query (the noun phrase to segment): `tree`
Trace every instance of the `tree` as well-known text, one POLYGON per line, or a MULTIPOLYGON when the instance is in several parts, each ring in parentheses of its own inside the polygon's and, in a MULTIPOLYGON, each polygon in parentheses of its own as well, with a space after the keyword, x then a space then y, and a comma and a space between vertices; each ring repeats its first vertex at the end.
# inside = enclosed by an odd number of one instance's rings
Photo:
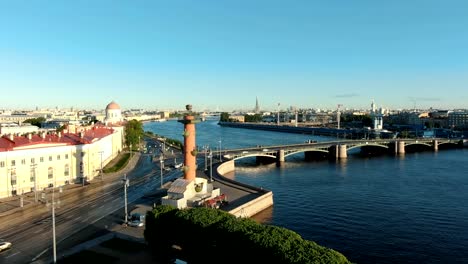
POLYGON ((262 116, 261 114, 257 114, 253 115, 245 115, 244 118, 245 122, 261 122, 263 117, 262 116))
POLYGON ((41 123, 46 121, 47 120, 43 117, 39 117, 37 118, 33 118, 24 120, 23 123, 30 123, 32 125, 36 126, 41 127, 41 123))
POLYGON ((139 121, 134 119, 126 123, 125 128, 125 142, 127 146, 136 145, 139 143, 140 136, 141 137, 143 137, 144 132, 143 128, 143 124, 139 121))
POLYGON ((222 112, 224 113, 221 113, 220 117, 220 121, 223 122, 229 122, 229 114, 226 112, 222 112))

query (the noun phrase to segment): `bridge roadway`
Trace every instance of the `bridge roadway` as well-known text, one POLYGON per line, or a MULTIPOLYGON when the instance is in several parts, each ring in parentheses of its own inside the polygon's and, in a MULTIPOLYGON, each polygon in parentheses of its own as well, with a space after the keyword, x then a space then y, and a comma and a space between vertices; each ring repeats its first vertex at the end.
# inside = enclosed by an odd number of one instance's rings
MULTIPOLYGON (((278 162, 284 162, 284 158, 290 155, 303 152, 306 156, 312 152, 321 152, 331 158, 343 159, 347 157, 347 152, 352 149, 357 148, 383 148, 392 153, 399 154, 404 154, 406 146, 415 145, 425 146, 437 152, 440 145, 447 144, 462 146, 460 139, 428 138, 419 138, 417 139, 394 139, 352 140, 344 140, 323 142, 303 143, 299 144, 281 145, 260 146, 244 148, 220 150, 212 151, 213 158, 221 156, 223 160, 236 160, 248 157, 265 157, 274 159, 278 162)), ((206 155, 203 151, 199 154, 206 155)))

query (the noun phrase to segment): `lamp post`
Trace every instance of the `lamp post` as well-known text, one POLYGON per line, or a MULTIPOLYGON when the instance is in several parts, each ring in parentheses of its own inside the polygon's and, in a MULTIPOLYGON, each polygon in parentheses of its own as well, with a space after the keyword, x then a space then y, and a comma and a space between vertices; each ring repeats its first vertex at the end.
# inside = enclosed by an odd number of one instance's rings
POLYGON ((122 181, 124 185, 124 195, 125 211, 125 222, 123 223, 127 224, 128 219, 127 202, 127 187, 129 187, 129 180, 126 175, 125 173, 124 175, 124 179, 123 177, 122 181))
POLYGON ((204 161, 205 169, 204 169, 206 172, 207 168, 207 154, 208 146, 206 145, 203 146, 205 157, 205 163, 204 161))
MULTIPOLYGON (((56 245, 56 239, 55 220, 55 210, 56 206, 58 208, 60 204, 60 200, 58 199, 56 202, 55 197, 55 187, 52 187, 52 198, 51 203, 47 203, 47 206, 51 206, 52 216, 52 221, 53 249, 53 263, 55 263, 57 262, 56 245)), ((62 193, 62 188, 60 185, 59 189, 59 193, 62 193)), ((43 193, 42 195, 44 199, 45 197, 45 193, 43 193)))
POLYGON ((210 182, 214 181, 212 179, 212 162, 213 154, 211 150, 210 150, 208 158, 210 159, 210 182))
POLYGON ((161 184, 161 189, 163 186, 163 175, 164 161, 164 157, 161 153, 160 158, 160 172, 161 172, 160 176, 161 184))
POLYGON ((103 151, 99 151, 98 153, 100 154, 100 172, 101 180, 103 180, 103 172, 102 163, 102 159, 103 151))
POLYGON ((221 142, 223 141, 219 140, 219 160, 221 163, 221 142))

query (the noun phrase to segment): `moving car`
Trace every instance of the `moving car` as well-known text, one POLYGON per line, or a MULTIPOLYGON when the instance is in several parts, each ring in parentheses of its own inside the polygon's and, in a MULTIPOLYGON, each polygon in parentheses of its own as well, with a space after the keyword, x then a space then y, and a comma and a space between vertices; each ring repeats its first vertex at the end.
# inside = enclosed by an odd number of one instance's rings
POLYGON ((12 247, 12 243, 10 242, 5 242, 7 241, 0 240, 0 252, 4 251, 5 250, 10 249, 12 247))

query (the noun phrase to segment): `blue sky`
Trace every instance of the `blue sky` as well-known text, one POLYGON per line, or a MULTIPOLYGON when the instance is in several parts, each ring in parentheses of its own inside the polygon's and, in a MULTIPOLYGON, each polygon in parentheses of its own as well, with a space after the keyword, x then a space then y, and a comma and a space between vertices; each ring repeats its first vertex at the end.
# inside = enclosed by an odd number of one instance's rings
POLYGON ((253 109, 256 95, 262 109, 276 109, 279 102, 281 107, 335 108, 338 103, 347 108, 368 108, 373 98, 379 106, 391 108, 431 107, 438 108, 468 108, 468 1, 397 0, 389 1, 362 0, 286 1, 264 0, 120 1, 70 1, 0 0, 0 108, 68 107, 101 109, 113 99, 124 108, 167 109, 183 109, 185 104, 192 103, 195 110, 209 109, 214 110, 253 109))

